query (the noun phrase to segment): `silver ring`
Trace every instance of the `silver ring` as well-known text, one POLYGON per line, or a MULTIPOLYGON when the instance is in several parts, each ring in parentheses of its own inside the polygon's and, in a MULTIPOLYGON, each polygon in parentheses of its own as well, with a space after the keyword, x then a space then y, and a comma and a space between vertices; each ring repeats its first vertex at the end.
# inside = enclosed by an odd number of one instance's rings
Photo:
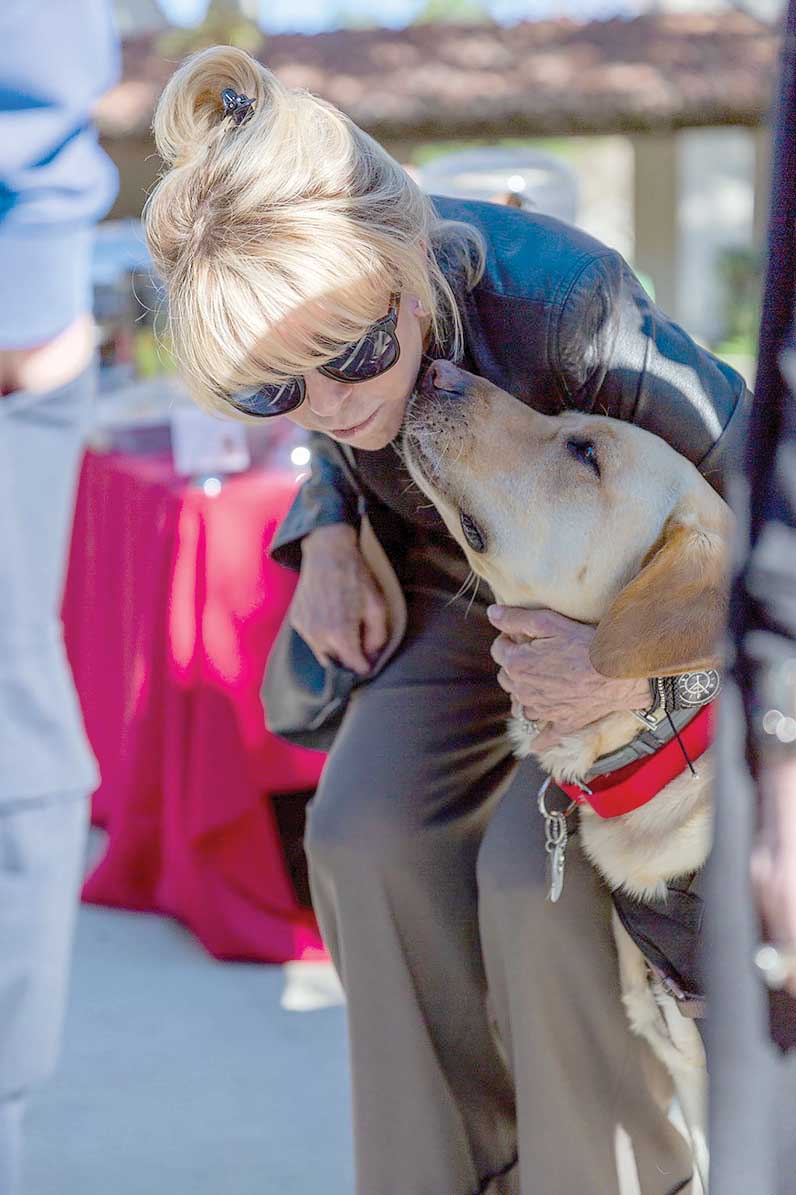
POLYGON ((539 734, 541 725, 540 721, 528 719, 524 714, 519 716, 518 720, 524 732, 531 736, 535 736, 539 734))
POLYGON ((768 988, 775 991, 783 989, 791 978, 796 977, 796 948, 778 947, 772 943, 764 943, 755 951, 754 962, 768 988))

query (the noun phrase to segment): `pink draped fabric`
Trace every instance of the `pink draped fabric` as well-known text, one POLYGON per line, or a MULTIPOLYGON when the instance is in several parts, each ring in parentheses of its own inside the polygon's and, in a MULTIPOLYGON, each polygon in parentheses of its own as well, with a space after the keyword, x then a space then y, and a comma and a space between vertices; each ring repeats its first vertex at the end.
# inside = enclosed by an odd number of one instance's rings
POLYGON ((90 739, 101 768, 102 783, 94 797, 94 819, 109 832, 106 853, 85 884, 85 901, 170 914, 186 924, 216 958, 279 961, 326 957, 313 916, 297 902, 285 865, 270 795, 315 788, 324 756, 289 746, 266 732, 259 693, 266 657, 287 608, 296 578, 267 558, 269 543, 297 487, 293 473, 250 473, 227 480, 215 497, 175 476, 166 459, 88 454, 83 465, 63 611, 68 646, 90 739))

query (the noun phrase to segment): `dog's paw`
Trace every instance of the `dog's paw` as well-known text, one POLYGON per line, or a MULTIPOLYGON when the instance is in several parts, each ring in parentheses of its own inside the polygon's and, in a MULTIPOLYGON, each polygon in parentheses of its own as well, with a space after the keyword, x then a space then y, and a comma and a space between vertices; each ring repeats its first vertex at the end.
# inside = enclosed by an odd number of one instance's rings
POLYGON ((569 735, 561 739, 559 743, 543 750, 538 755, 541 765, 557 782, 581 783, 593 764, 596 757, 592 736, 583 730, 575 734, 569 735))
POLYGON ((593 754, 585 742, 583 732, 564 738, 557 744, 538 753, 534 751, 535 736, 527 730, 520 719, 512 716, 508 721, 508 732, 514 754, 519 760, 535 754, 542 766, 556 781, 579 782, 593 764, 593 754))

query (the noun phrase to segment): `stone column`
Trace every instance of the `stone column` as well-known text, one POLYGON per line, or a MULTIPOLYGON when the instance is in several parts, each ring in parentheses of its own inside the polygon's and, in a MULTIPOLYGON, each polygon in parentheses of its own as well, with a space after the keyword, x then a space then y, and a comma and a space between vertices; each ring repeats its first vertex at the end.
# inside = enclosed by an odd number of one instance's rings
POLYGON ((772 152, 772 138, 770 122, 754 131, 755 163, 754 226, 754 244, 761 254, 765 251, 767 233, 769 200, 770 196, 772 152))
POLYGON ((754 230, 755 146, 752 130, 738 127, 707 127, 683 131, 678 138, 680 187, 679 192, 679 224, 680 266, 678 280, 677 316, 690 333, 709 344, 717 344, 727 333, 728 280, 722 277, 722 258, 729 251, 752 252, 754 230))
POLYGON ((678 266, 678 201, 679 175, 676 133, 664 134, 640 134, 632 138, 634 153, 634 265, 637 271, 651 278, 654 285, 656 300, 667 313, 676 315, 678 266))

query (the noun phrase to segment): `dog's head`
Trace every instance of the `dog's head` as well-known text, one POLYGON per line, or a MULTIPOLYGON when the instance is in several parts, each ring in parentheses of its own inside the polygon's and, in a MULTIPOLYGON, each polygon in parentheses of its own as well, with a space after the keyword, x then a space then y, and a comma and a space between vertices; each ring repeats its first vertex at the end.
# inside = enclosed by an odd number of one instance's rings
POLYGON ((633 425, 605 417, 570 413, 553 417, 540 414, 487 381, 442 360, 430 366, 409 409, 404 442, 405 454, 413 479, 436 506, 476 573, 488 582, 499 602, 511 605, 549 608, 577 620, 599 625, 590 653, 596 668, 606 676, 644 676, 652 670, 674 673, 714 658, 700 655, 706 643, 717 641, 724 623, 727 547, 731 525, 728 508, 691 463, 656 436, 633 425))

